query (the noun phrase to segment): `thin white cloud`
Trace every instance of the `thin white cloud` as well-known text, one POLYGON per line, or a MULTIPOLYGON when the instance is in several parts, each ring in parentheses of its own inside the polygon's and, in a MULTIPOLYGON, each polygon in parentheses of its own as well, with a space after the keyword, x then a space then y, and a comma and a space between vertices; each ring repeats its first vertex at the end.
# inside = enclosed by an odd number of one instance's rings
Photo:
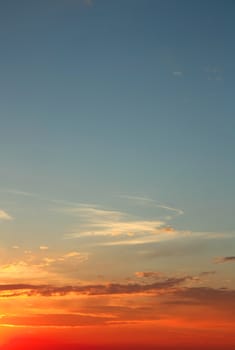
POLYGON ((130 200, 141 203, 141 202, 147 204, 145 203, 150 204, 155 204, 156 202, 156 201, 150 198, 146 197, 139 196, 125 195, 121 195, 118 197, 130 200))
POLYGON ((66 235, 67 238, 72 238, 90 236, 118 236, 122 235, 127 236, 134 236, 138 234, 159 234, 159 228, 163 229, 163 231, 166 224, 164 221, 156 220, 145 220, 133 217, 129 214, 123 212, 92 207, 84 206, 86 207, 70 208, 64 208, 64 212, 67 213, 78 216, 81 223, 79 229, 66 235))
POLYGON ((165 209, 176 213, 178 217, 178 215, 183 215, 184 213, 184 211, 180 209, 174 208, 169 206, 163 205, 156 205, 160 208, 165 209))
POLYGON ((24 197, 29 199, 36 200, 58 205, 59 207, 61 206, 72 207, 76 208, 81 205, 84 206, 86 205, 81 203, 69 201, 61 199, 55 199, 44 196, 37 193, 30 192, 14 189, 0 189, 0 192, 6 193, 11 195, 16 196, 24 197))
MULTIPOLYGON (((122 198, 133 201, 138 204, 143 204, 147 206, 155 207, 156 208, 160 208, 169 211, 174 212, 175 214, 174 216, 184 215, 184 211, 181 209, 176 208, 162 203, 160 203, 157 201, 147 197, 137 196, 125 195, 121 195, 120 198, 122 198)), ((165 219, 171 220, 172 216, 168 216, 165 219)))
POLYGON ((89 7, 93 6, 93 0, 84 0, 85 5, 89 6, 89 7))
POLYGON ((135 202, 135 204, 142 205, 156 209, 156 213, 155 218, 149 219, 150 218, 135 216, 121 211, 104 209, 97 206, 81 205, 77 207, 70 207, 60 208, 59 210, 66 214, 68 214, 79 217, 78 227, 72 230, 63 237, 67 239, 95 236, 100 237, 102 236, 111 237, 119 236, 124 238, 119 241, 114 241, 103 243, 107 245, 138 244, 142 244, 157 241, 156 237, 150 237, 153 236, 159 236, 159 239, 165 236, 173 237, 174 235, 178 234, 174 228, 168 223, 171 219, 183 214, 183 210, 167 205, 158 202, 148 197, 124 195, 118 197, 135 202), (159 214, 159 209, 170 212, 170 214, 160 219, 159 214), (128 237, 132 237, 132 239, 128 239, 128 237))
POLYGON ((183 74, 183 72, 181 71, 174 71, 173 74, 175 77, 181 77, 183 74))
POLYGON ((86 205, 81 205, 78 207, 67 208, 61 209, 64 211, 63 212, 74 215, 79 216, 79 217, 85 219, 90 221, 88 222, 103 222, 107 221, 108 222, 112 221, 117 221, 127 215, 123 212, 105 209, 101 209, 99 208, 86 205))
POLYGON ((5 211, 1 209, 0 210, 0 221, 8 221, 13 220, 13 217, 5 211))
POLYGON ((83 227, 77 232, 73 232, 66 235, 66 238, 74 238, 90 236, 134 236, 138 234, 153 234, 155 235, 161 232, 165 231, 164 222, 160 221, 148 221, 141 220, 137 221, 123 221, 113 222, 109 221, 97 222, 93 224, 87 225, 87 227, 83 227))
POLYGON ((204 71, 205 71, 207 75, 207 79, 210 80, 220 81, 223 80, 223 73, 221 69, 221 68, 214 66, 209 66, 204 69, 204 71))
POLYGON ((90 254, 86 253, 83 253, 75 251, 71 251, 71 252, 64 254, 60 259, 60 260, 64 260, 72 258, 75 258, 81 261, 86 261, 88 259, 88 255, 90 254))
POLYGON ((171 234, 166 234, 163 230, 159 230, 157 235, 144 235, 136 237, 126 239, 118 240, 114 240, 106 242, 96 243, 96 245, 103 246, 124 246, 141 245, 160 242, 163 241, 171 240, 172 238, 185 237, 191 235, 191 232, 187 231, 175 231, 171 234))
POLYGON ((36 194, 24 191, 13 189, 2 189, 1 192, 9 193, 10 194, 19 196, 32 197, 40 197, 36 194))
POLYGON ((42 250, 48 250, 49 249, 48 246, 40 246, 39 249, 42 250))
MULTIPOLYGON (((160 235, 169 235, 172 237, 176 230, 168 223, 171 219, 183 214, 183 210, 158 202, 150 198, 142 196, 121 195, 118 197, 133 201, 136 203, 156 209, 156 216, 150 219, 143 216, 143 217, 132 215, 128 213, 117 210, 109 209, 90 204, 72 202, 64 200, 52 199, 45 197, 35 193, 31 193, 19 190, 5 190, 9 193, 20 196, 30 197, 39 200, 46 201, 56 206, 52 209, 57 212, 72 216, 77 218, 77 228, 70 230, 65 234, 64 238, 74 238, 94 236, 116 236, 135 237, 141 244, 144 239, 139 236, 160 235), (158 208, 171 213, 167 215, 160 217, 158 208)), ((41 246, 39 250, 46 250, 47 246, 41 246)))

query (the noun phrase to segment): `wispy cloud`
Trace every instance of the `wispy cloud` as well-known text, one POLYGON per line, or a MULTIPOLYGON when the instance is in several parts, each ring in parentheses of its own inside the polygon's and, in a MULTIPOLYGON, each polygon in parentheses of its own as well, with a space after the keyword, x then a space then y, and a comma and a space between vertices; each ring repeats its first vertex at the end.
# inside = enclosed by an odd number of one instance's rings
POLYGON ((90 7, 93 6, 93 0, 83 0, 85 4, 86 5, 90 7))
MULTIPOLYGON (((58 327, 68 327, 83 326, 99 324, 104 324, 105 321, 112 320, 115 318, 110 314, 107 315, 103 314, 97 314, 91 315, 93 314, 67 313, 62 313, 50 314, 48 313, 45 318, 45 314, 34 314, 33 317, 29 315, 24 315, 26 316, 20 315, 16 316, 16 315, 11 316, 7 315, 3 315, 1 318, 1 323, 6 324, 17 326, 26 326, 47 327, 51 327, 49 326, 58 327)), ((68 345, 67 349, 71 349, 71 345, 68 345)), ((61 349, 61 346, 59 346, 55 349, 61 349)), ((79 345, 76 349, 80 348, 79 345)), ((44 345, 42 349, 45 349, 44 345)))
POLYGON ((220 68, 216 66, 209 66, 204 69, 204 70, 207 75, 207 79, 210 80, 215 81, 219 81, 223 80, 223 73, 221 69, 222 68, 220 68))
POLYGON ((0 221, 6 221, 13 220, 13 217, 5 211, 1 209, 0 210, 0 221))
MULTIPOLYGON (((170 220, 184 213, 183 210, 156 201, 147 197, 123 195, 118 197, 146 206, 150 206, 156 213, 152 212, 152 218, 149 218, 143 209, 143 216, 135 215, 130 213, 103 207, 97 205, 80 203, 57 199, 51 199, 38 194, 14 189, 4 190, 12 195, 28 197, 36 200, 45 201, 54 206, 52 210, 78 219, 76 227, 69 230, 63 237, 68 239, 95 236, 112 237, 119 236, 124 238, 118 241, 105 242, 106 245, 141 244, 157 241, 161 238, 165 237, 172 238, 180 232, 176 230, 169 224, 170 220), (161 214, 167 212, 167 216, 161 214)), ((132 204, 130 210, 136 209, 132 204)), ((40 249, 44 250, 46 249, 43 245, 40 249)))
POLYGON ((180 209, 175 208, 165 205, 164 205, 160 204, 162 205, 157 205, 157 207, 173 212, 178 215, 183 215, 184 213, 184 211, 180 209))
POLYGON ((126 222, 128 221, 111 222, 105 221, 101 222, 97 222, 92 225, 89 225, 89 228, 80 233, 73 233, 69 235, 70 237, 93 236, 118 236, 123 235, 130 236, 134 236, 139 233, 152 234, 157 234, 164 231, 158 229, 164 225, 164 223, 160 221, 149 221, 139 220, 137 221, 132 221, 126 222))
POLYGON ((0 189, 0 192, 6 193, 10 195, 15 196, 23 197, 34 200, 47 202, 52 204, 56 204, 59 206, 63 206, 76 207, 80 205, 81 204, 77 202, 67 201, 67 200, 51 198, 40 194, 38 193, 24 191, 16 189, 0 189))
MULTIPOLYGON (((160 208, 174 213, 174 216, 183 215, 184 213, 185 212, 181 209, 176 208, 157 201, 151 198, 144 196, 139 196, 125 195, 121 195, 120 198, 122 198, 135 202, 136 204, 148 206, 154 208, 160 208)), ((171 216, 167 216, 168 220, 169 220, 173 217, 171 216)))
POLYGON ((3 192, 14 195, 19 196, 31 197, 35 197, 39 198, 40 196, 34 193, 29 192, 25 191, 23 191, 15 189, 1 189, 1 192, 3 192))
POLYGON ((114 221, 118 221, 126 215, 125 213, 118 211, 110 210, 82 204, 80 206, 67 208, 62 209, 63 212, 69 214, 73 215, 78 216, 83 219, 87 220, 90 222, 95 222, 99 221, 101 222, 108 221, 106 222, 114 221))
POLYGON ((174 231, 174 230, 169 232, 167 228, 161 228, 163 229, 156 230, 154 236, 153 234, 149 235, 141 234, 143 235, 137 235, 133 237, 125 238, 117 240, 113 238, 111 241, 102 242, 100 243, 96 243, 96 245, 105 246, 114 246, 135 245, 141 245, 166 241, 179 237, 185 237, 191 234, 189 233, 191 232, 183 231, 174 231))
POLYGON ((156 220, 144 220, 137 218, 133 217, 129 214, 118 211, 96 208, 98 207, 83 207, 81 206, 77 208, 65 208, 64 210, 65 212, 73 215, 77 215, 80 219, 82 221, 78 232, 73 232, 66 235, 67 238, 72 238, 90 236, 134 236, 140 234, 157 234, 164 231, 166 225, 164 221, 156 220))
POLYGON ((155 204, 156 202, 156 201, 150 198, 142 196, 127 195, 123 194, 124 195, 119 195, 120 198, 123 198, 128 200, 135 201, 135 202, 143 204, 143 203, 148 204, 155 204))
POLYGON ((175 77, 182 77, 183 73, 182 71, 174 71, 173 74, 175 77))
POLYGON ((93 236, 121 236, 124 238, 119 241, 115 240, 99 243, 101 245, 105 245, 142 244, 155 241, 163 235, 171 237, 179 233, 172 226, 168 224, 170 220, 184 213, 183 210, 158 202, 148 197, 125 195, 121 195, 118 197, 133 202, 138 205, 144 206, 156 210, 155 218, 146 218, 144 214, 142 218, 131 214, 115 210, 109 210, 105 208, 100 208, 97 206, 81 205, 77 207, 68 207, 61 209, 65 213, 79 217, 80 224, 78 228, 66 234, 64 238, 77 238, 93 236), (170 213, 162 218, 160 217, 159 209, 170 213), (132 237, 129 239, 126 237, 132 237))
POLYGON ((42 250, 48 250, 49 249, 48 246, 40 246, 39 249, 42 250))

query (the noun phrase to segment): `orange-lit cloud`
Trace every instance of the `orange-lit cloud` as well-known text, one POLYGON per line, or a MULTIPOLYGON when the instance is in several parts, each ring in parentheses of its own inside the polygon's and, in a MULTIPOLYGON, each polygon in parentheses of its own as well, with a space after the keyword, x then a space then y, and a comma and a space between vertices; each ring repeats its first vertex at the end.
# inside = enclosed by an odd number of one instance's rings
POLYGON ((160 272, 150 271, 138 271, 140 272, 136 272, 135 275, 136 277, 141 278, 150 278, 148 277, 155 278, 159 278, 163 276, 164 275, 160 272))
POLYGON ((79 265, 87 261, 89 257, 89 253, 86 252, 70 251, 60 254, 53 252, 49 252, 45 247, 37 252, 27 251, 22 252, 18 246, 16 250, 14 247, 14 255, 13 257, 6 255, 5 260, 3 257, 0 267, 0 276, 2 283, 6 283, 14 281, 16 282, 20 281, 25 282, 29 280, 36 283, 42 280, 49 282, 49 281, 53 281, 63 276, 64 282, 68 273, 68 280, 71 276, 71 273, 77 269, 79 265))

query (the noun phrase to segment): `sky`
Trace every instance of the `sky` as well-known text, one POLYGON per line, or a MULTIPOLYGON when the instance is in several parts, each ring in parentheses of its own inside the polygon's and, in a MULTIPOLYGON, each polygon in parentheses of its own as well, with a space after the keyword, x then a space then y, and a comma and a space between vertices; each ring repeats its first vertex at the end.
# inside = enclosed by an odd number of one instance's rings
POLYGON ((235 105, 234 93, 235 70, 235 2, 229 0, 1 0, 0 5, 0 311, 0 349, 8 350, 29 349, 108 349, 124 349, 223 350, 235 349, 235 302, 235 237, 234 214, 235 204, 234 119, 235 105))

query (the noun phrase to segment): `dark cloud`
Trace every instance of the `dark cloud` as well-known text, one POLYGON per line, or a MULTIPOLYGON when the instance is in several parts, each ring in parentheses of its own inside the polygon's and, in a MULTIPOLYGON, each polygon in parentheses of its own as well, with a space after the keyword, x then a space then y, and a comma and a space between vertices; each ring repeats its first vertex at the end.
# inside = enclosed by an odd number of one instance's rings
POLYGON ((202 272, 198 275, 202 276, 206 276, 216 274, 216 271, 212 270, 213 271, 208 271, 202 272))
POLYGON ((212 305, 218 308, 220 307, 224 308, 229 306, 234 312, 235 308, 235 290, 225 288, 221 288, 215 289, 217 288, 203 287, 192 287, 190 288, 185 288, 179 289, 175 291, 174 296, 177 300, 176 300, 178 304, 190 304, 212 305))
POLYGON ((149 284, 134 283, 122 284, 116 283, 98 284, 94 284, 70 286, 65 286, 59 287, 51 285, 42 285, 20 284, 8 284, 0 285, 0 291, 3 292, 2 296, 8 297, 20 295, 24 295, 31 296, 35 295, 50 296, 56 295, 61 296, 71 293, 89 295, 102 295, 125 294, 130 294, 148 292, 155 292, 163 290, 167 290, 177 286, 193 278, 189 276, 177 278, 176 277, 168 278, 164 280, 149 284))
POLYGON ((229 256, 225 257, 218 257, 214 259, 214 263, 222 263, 231 262, 235 262, 235 256, 229 256))

